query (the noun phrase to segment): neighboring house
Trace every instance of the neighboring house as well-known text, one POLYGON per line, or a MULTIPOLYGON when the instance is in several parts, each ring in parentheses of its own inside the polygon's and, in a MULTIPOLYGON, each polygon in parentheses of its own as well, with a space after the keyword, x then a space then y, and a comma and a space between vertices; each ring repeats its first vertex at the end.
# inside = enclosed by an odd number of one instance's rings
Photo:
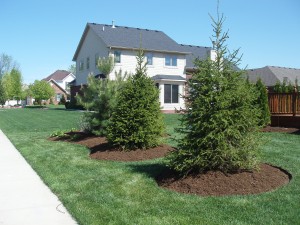
POLYGON ((134 73, 136 68, 137 63, 136 58, 137 52, 140 47, 144 49, 147 62, 147 73, 155 82, 160 91, 160 102, 163 111, 170 111, 185 107, 184 100, 180 96, 185 94, 186 74, 187 65, 190 69, 194 67, 192 60, 197 57, 207 57, 211 49, 202 47, 181 45, 176 42, 161 31, 101 24, 89 23, 86 26, 72 61, 76 61, 76 80, 72 87, 72 95, 78 92, 81 86, 86 84, 88 75, 92 73, 96 76, 101 75, 101 71, 97 70, 97 61, 99 57, 106 57, 110 56, 114 57, 115 63, 115 68, 108 76, 114 80, 115 71, 123 70, 123 72, 134 73))
POLYGON ((271 66, 267 66, 265 67, 255 69, 251 69, 247 70, 247 75, 249 79, 249 81, 254 82, 255 82, 260 78, 265 85, 266 86, 270 89, 278 82, 282 83, 284 82, 287 84, 292 83, 290 84, 295 85, 296 78, 300 83, 300 69, 281 67, 271 66))
POLYGON ((70 86, 69 84, 75 80, 75 75, 68 71, 62 70, 58 70, 54 72, 54 73, 43 79, 44 80, 48 82, 54 90, 55 92, 55 96, 52 100, 54 104, 58 104, 60 101, 63 95, 64 95, 65 99, 67 99, 70 93, 70 86))

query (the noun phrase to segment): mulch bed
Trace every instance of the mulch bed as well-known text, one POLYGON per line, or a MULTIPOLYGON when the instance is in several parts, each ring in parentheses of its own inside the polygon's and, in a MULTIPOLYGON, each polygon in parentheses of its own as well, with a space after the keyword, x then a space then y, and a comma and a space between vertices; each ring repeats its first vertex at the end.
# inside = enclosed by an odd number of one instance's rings
POLYGON ((178 178, 178 176, 171 171, 167 170, 156 178, 158 185, 165 188, 182 193, 190 194, 194 194, 202 196, 212 196, 235 195, 241 195, 256 194, 273 190, 281 186, 288 184, 292 176, 288 172, 283 170, 283 169, 266 164, 261 164, 258 171, 250 172, 243 171, 245 172, 225 174, 219 171, 209 171, 202 174, 192 175, 182 178, 178 178))
POLYGON ((265 132, 274 132, 287 133, 296 134, 300 134, 300 130, 297 128, 292 128, 278 127, 274 127, 268 126, 264 128, 260 131, 265 132))
POLYGON ((165 144, 149 149, 137 149, 133 151, 123 151, 115 147, 108 144, 106 138, 87 134, 80 132, 70 132, 66 134, 75 135, 80 135, 78 139, 73 141, 69 138, 62 138, 52 137, 48 140, 57 141, 65 141, 74 143, 79 144, 85 146, 90 149, 90 158, 100 160, 123 161, 138 161, 149 160, 164 157, 168 153, 175 149, 170 146, 165 144))
MULTIPOLYGON (((194 194, 204 196, 240 195, 255 194, 273 190, 288 183, 292 176, 286 171, 280 168, 266 164, 261 164, 258 171, 233 173, 225 174, 219 171, 209 171, 203 174, 191 175, 181 178, 176 174, 170 170, 167 169, 160 174, 156 179, 159 186, 175 191, 188 194, 194 194)), ((76 141, 69 138, 62 138, 52 137, 48 140, 57 141, 65 141, 83 145, 90 149, 90 158, 98 160, 125 161, 139 161, 165 157, 169 152, 175 150, 171 146, 165 145, 158 146, 158 147, 145 150, 139 149, 132 151, 123 151, 108 144, 106 138, 90 135, 80 132, 70 132, 69 135, 77 135, 76 141)), ((296 133, 300 130, 292 128, 281 128, 267 127, 262 130, 264 132, 277 132, 296 133)))

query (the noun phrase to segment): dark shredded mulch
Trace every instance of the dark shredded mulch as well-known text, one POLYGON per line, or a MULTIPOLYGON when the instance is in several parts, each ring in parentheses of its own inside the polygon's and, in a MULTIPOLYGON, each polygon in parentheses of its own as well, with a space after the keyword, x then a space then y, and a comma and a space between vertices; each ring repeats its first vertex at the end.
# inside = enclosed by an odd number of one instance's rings
POLYGON ((259 171, 225 174, 219 171, 209 171, 203 174, 191 175, 180 179, 174 172, 167 170, 156 178, 159 186, 175 191, 188 194, 194 194, 204 196, 240 195, 255 194, 270 191, 289 183, 291 176, 288 172, 276 167, 266 164, 261 164, 259 170, 259 171))
POLYGON ((85 146, 90 149, 90 157, 93 159, 103 160, 120 161, 138 161, 147 160, 164 157, 168 153, 175 149, 165 144, 158 146, 154 148, 146 149, 137 149, 133 151, 123 151, 115 147, 108 144, 106 138, 87 134, 80 132, 70 132, 69 135, 77 135, 79 139, 75 140, 71 140, 70 138, 50 138, 50 140, 55 141, 59 141, 59 140, 71 142, 85 146))
MULTIPOLYGON (((191 175, 181 178, 176 174, 170 170, 166 169, 159 176, 155 178, 159 186, 175 191, 183 193, 205 196, 239 195, 255 194, 270 191, 289 183, 291 176, 288 172, 280 168, 266 164, 261 164, 258 171, 233 173, 225 174, 219 171, 209 171, 203 174, 191 175)), ((108 144, 106 138, 91 135, 80 132, 70 132, 69 135, 72 136, 76 135, 76 140, 72 140, 70 137, 60 138, 55 137, 49 138, 49 140, 56 141, 65 141, 83 145, 90 149, 90 158, 98 160, 127 161, 137 161, 148 160, 163 157, 169 152, 174 150, 173 148, 167 145, 163 145, 146 150, 140 149, 133 151, 122 151, 108 144)), ((298 129, 290 128, 281 128, 267 127, 262 130, 265 132, 282 132, 293 133, 298 132, 298 129)))
POLYGON ((276 132, 287 133, 296 134, 300 134, 300 130, 297 128, 292 128, 278 127, 274 127, 268 126, 264 128, 260 131, 265 132, 276 132))

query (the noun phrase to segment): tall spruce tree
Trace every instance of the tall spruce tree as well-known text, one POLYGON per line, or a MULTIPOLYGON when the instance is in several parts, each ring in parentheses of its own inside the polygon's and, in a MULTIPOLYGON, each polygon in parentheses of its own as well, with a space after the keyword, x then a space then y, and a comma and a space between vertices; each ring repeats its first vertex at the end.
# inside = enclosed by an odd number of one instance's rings
POLYGON ((168 166, 183 175, 211 170, 220 170, 225 172, 236 171, 242 169, 254 169, 258 163, 258 146, 257 131, 258 127, 257 122, 258 110, 253 103, 257 96, 256 91, 250 89, 242 75, 244 71, 235 70, 241 58, 238 55, 238 50, 234 51, 230 53, 226 45, 226 41, 228 38, 228 32, 223 33, 222 29, 224 18, 218 13, 217 21, 211 17, 214 34, 211 39, 215 47, 216 59, 211 61, 210 57, 203 61, 196 60, 195 63, 197 69, 188 83, 190 90, 189 95, 185 97, 186 101, 186 110, 182 117, 181 126, 178 130, 183 136, 178 142, 178 149, 168 156, 168 166))
POLYGON ((261 79, 258 79, 255 85, 259 95, 256 101, 257 106, 260 110, 259 117, 258 116, 259 122, 258 124, 263 127, 267 125, 272 121, 270 120, 271 116, 269 109, 268 100, 268 95, 267 90, 261 79))
POLYGON ((136 73, 128 78, 128 79, 118 94, 117 99, 117 106, 112 116, 108 129, 108 141, 112 144, 121 148, 124 150, 132 150, 140 148, 144 149, 156 146, 160 143, 163 130, 163 118, 160 110, 159 95, 159 91, 155 86, 153 80, 147 76, 145 59, 143 50, 140 49, 136 58, 137 62, 136 73))

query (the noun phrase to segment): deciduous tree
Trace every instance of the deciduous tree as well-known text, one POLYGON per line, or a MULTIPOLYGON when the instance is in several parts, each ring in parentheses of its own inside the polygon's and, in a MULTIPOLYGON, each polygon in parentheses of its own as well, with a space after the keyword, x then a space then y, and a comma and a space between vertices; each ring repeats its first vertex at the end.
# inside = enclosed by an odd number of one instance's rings
POLYGON ((7 96, 6 92, 4 88, 4 85, 1 78, 0 80, 0 104, 3 108, 3 106, 7 100, 8 99, 7 96))
POLYGON ((29 86, 30 92, 32 96, 35 99, 36 103, 37 101, 40 105, 42 100, 47 100, 54 96, 55 93, 53 89, 48 82, 44 81, 45 80, 39 81, 40 80, 35 80, 34 83, 29 86))
POLYGON ((18 63, 14 60, 13 60, 12 56, 10 56, 4 53, 1 53, 0 56, 0 80, 4 74, 10 73, 10 72, 13 68, 18 69, 18 63))

